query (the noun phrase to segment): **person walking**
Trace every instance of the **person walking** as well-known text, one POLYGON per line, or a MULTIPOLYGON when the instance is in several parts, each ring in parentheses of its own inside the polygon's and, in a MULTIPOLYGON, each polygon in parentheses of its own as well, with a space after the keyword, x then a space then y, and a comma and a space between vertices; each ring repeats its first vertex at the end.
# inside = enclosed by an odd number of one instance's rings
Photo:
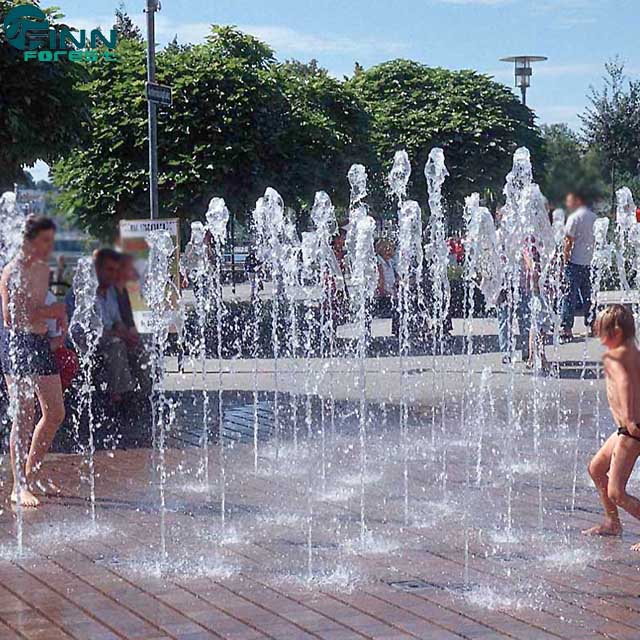
POLYGON ((585 325, 590 333, 593 320, 591 313, 591 277, 590 268, 594 247, 594 236, 593 227, 597 217, 590 207, 589 196, 579 188, 568 193, 566 200, 566 207, 570 213, 565 226, 565 234, 563 250, 565 287, 562 307, 561 330, 560 339, 562 343, 570 342, 573 338, 573 328, 576 311, 579 301, 583 308, 585 325))

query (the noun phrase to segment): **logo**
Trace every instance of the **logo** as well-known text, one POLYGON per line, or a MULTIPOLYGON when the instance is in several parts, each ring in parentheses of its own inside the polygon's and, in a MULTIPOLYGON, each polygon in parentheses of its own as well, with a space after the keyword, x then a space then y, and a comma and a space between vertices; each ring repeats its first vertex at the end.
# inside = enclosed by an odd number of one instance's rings
POLYGON ((108 37, 98 29, 91 30, 87 36, 87 30, 71 31, 68 27, 52 28, 44 11, 34 5, 18 5, 9 11, 4 20, 4 30, 7 40, 11 46, 24 52, 22 57, 26 61, 54 62, 65 58, 75 62, 94 62, 102 59, 112 61, 117 58, 113 51, 117 44, 117 31, 112 28, 108 37))

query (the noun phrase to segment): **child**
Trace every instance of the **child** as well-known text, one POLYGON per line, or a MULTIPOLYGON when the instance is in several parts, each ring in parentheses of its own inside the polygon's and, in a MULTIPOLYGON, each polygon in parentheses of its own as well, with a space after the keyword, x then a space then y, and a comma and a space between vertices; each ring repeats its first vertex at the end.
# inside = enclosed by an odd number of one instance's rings
MULTIPOLYGON (((617 536, 623 532, 618 510, 619 506, 636 518, 640 520, 640 500, 627 493, 626 486, 640 452, 640 353, 635 341, 635 324, 632 312, 623 305, 615 304, 606 308, 599 314, 594 327, 595 333, 607 350, 603 358, 607 395, 612 415, 618 428, 616 433, 612 434, 589 464, 589 472, 598 490, 605 512, 605 523, 582 532, 588 535, 617 536)), ((640 544, 632 546, 632 551, 640 551, 640 544)))

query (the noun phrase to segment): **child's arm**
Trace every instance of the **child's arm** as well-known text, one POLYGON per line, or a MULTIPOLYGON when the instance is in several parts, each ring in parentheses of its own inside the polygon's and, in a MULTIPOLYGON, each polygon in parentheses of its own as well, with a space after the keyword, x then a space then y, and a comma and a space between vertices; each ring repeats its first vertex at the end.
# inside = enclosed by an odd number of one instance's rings
POLYGON ((616 399, 615 416, 619 422, 619 426, 626 428, 629 433, 633 435, 640 435, 640 428, 636 426, 638 418, 635 414, 634 392, 629 372, 623 357, 618 355, 614 356, 608 355, 605 361, 607 373, 615 390, 616 399))

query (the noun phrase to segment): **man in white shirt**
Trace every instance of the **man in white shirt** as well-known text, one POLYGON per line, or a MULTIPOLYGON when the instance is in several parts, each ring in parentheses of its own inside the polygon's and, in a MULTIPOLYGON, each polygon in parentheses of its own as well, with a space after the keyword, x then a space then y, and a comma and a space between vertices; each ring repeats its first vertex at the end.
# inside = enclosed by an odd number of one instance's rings
POLYGON ((566 195, 566 207, 570 213, 565 226, 565 235, 563 252, 565 267, 565 291, 562 308, 561 333, 561 341, 568 342, 574 337, 572 332, 577 304, 581 303, 584 310, 585 326, 589 329, 593 321, 591 314, 591 297, 590 268, 594 246, 594 223, 598 216, 588 207, 589 197, 578 189, 566 195))

